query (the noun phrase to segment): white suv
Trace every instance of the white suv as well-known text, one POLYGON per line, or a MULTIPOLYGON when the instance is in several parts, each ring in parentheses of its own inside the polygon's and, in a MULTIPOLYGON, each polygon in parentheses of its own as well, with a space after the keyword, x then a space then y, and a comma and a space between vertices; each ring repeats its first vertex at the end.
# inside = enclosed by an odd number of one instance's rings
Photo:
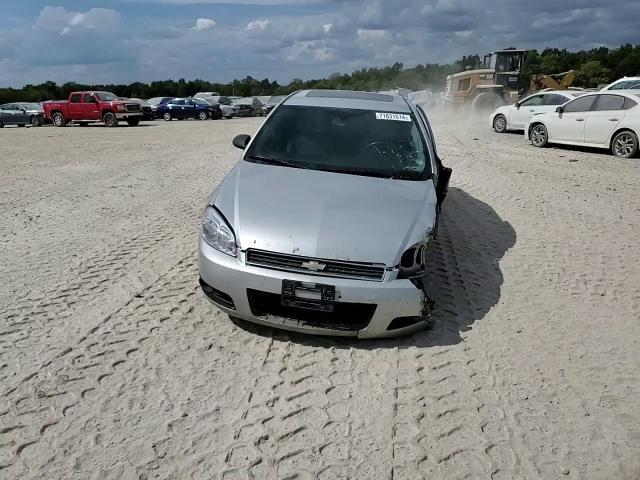
POLYGON ((638 139, 640 132, 640 92, 627 90, 618 90, 614 92, 597 92, 583 95, 557 108, 555 112, 533 115, 524 132, 534 146, 543 147, 550 143, 573 145, 611 149, 614 155, 624 158, 632 158, 638 151, 638 139))

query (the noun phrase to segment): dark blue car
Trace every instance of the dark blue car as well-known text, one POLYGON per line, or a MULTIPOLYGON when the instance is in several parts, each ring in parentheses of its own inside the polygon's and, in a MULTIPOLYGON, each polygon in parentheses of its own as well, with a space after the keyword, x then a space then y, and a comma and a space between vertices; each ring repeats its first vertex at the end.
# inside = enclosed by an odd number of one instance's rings
POLYGON ((203 100, 196 98, 175 98, 167 102, 159 104, 156 111, 156 116, 161 117, 166 121, 170 121, 173 119, 184 119, 193 118, 202 120, 213 119, 219 119, 222 117, 220 107, 212 105, 203 100))

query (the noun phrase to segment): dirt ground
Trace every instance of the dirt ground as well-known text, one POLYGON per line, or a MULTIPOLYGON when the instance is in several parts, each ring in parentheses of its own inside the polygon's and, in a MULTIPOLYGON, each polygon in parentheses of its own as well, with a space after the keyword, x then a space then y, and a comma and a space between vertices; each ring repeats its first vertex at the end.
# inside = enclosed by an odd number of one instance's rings
POLYGON ((232 323, 204 299, 197 285, 196 244, 200 216, 206 197, 239 157, 230 140, 237 133, 253 133, 261 120, 158 122, 136 128, 4 128, 0 137, 0 479, 406 479, 431 478, 554 479, 639 479, 640 471, 640 160, 619 160, 605 152, 531 147, 520 134, 494 134, 483 120, 434 119, 440 155, 455 170, 432 260, 431 280, 435 286, 435 328, 404 339, 363 342, 303 336, 232 323))

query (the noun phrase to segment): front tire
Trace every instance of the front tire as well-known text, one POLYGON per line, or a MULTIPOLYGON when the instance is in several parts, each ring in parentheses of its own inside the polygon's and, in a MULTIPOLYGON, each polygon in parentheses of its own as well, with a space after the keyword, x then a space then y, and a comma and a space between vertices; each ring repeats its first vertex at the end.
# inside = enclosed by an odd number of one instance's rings
POLYGON ((65 127, 67 123, 65 118, 64 117, 61 112, 57 112, 53 114, 52 119, 53 124, 57 127, 65 127))
POLYGON ((104 114, 103 119, 105 126, 112 128, 116 127, 118 124, 118 120, 114 113, 110 112, 108 112, 104 114))
POLYGON ((167 112, 165 114, 164 112, 163 119, 166 121, 171 121, 172 119, 171 113, 167 112))
POLYGON ((613 139, 611 146, 612 153, 617 157, 622 158, 632 158, 637 154, 639 147, 638 138, 636 134, 629 130, 618 133, 613 139))
POLYGON ((207 113, 203 111, 201 111, 198 115, 199 120, 203 121, 208 119, 209 118, 207 113))
POLYGON ((545 148, 548 144, 548 132, 546 128, 543 124, 538 123, 534 125, 530 128, 529 135, 530 140, 533 145, 539 148, 545 148))
POLYGON ((31 126, 35 127, 39 127, 42 126, 43 122, 41 118, 39 116, 35 115, 33 115, 32 117, 31 115, 30 122, 31 126))
POLYGON ((140 121, 140 119, 138 118, 132 118, 127 120, 128 125, 134 127, 139 125, 140 121))
POLYGON ((507 121, 505 116, 501 114, 499 114, 494 117, 493 124, 494 131, 497 133, 502 133, 506 132, 507 128, 507 121))

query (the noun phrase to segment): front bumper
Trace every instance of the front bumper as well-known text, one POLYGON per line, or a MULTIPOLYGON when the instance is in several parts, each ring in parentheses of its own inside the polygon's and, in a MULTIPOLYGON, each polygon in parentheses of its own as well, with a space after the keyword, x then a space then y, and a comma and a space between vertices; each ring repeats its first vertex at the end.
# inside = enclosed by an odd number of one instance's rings
POLYGON ((244 252, 239 252, 238 258, 232 257, 217 251, 200 239, 199 250, 199 268, 201 280, 204 284, 229 297, 233 304, 233 309, 228 301, 222 301, 214 295, 207 295, 208 299, 221 310, 231 316, 255 323, 291 331, 324 335, 348 336, 362 338, 393 337, 412 333, 427 326, 429 313, 429 303, 423 291, 419 289, 409 280, 387 280, 379 282, 307 275, 297 273, 274 270, 246 265, 244 252), (282 294, 282 280, 289 280, 334 285, 336 292, 336 302, 349 305, 358 304, 375 305, 375 310, 369 321, 358 329, 346 329, 329 321, 321 323, 266 314, 254 314, 249 292, 257 291, 272 296, 282 294))
POLYGON ((136 119, 142 119, 143 115, 144 114, 141 111, 137 112, 116 112, 115 115, 118 120, 136 119))

